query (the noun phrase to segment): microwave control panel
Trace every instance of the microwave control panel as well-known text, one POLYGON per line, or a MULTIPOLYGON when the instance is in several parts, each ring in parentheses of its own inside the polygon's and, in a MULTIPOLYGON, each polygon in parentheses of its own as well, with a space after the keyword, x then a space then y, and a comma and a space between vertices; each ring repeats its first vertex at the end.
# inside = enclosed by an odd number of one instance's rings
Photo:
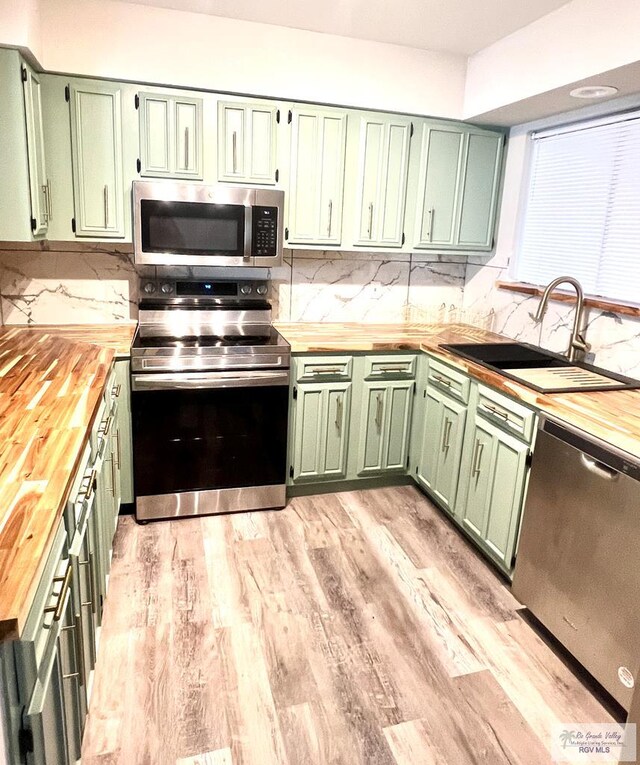
POLYGON ((277 253, 277 242, 278 212, 276 207, 270 207, 254 206, 252 209, 252 217, 253 221, 252 226, 252 252, 253 256, 259 256, 276 257, 277 253))

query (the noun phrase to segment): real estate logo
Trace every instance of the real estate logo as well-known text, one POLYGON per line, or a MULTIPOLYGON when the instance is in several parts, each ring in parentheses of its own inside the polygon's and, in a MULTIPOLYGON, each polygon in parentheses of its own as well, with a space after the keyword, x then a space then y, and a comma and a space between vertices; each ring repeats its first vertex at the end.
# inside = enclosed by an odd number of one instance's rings
POLYGON ((551 751, 554 762, 597 763, 636 762, 636 724, 598 723, 564 724, 560 723, 553 726, 551 740, 551 751))

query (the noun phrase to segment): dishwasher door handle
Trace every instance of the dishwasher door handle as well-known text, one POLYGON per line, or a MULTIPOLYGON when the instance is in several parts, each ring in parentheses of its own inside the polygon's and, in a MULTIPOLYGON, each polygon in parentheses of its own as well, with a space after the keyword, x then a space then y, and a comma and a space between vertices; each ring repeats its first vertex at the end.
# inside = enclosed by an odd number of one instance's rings
POLYGON ((583 453, 581 453, 580 460, 583 466, 592 473, 600 477, 605 480, 614 481, 620 476, 619 472, 594 459, 583 453))

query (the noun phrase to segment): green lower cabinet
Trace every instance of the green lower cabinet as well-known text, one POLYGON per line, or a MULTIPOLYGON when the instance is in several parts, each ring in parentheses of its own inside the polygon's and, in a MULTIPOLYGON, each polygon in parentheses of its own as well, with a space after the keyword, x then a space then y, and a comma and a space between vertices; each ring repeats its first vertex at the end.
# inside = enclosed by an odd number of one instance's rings
POLYGON ((512 436, 475 414, 466 442, 461 473, 461 487, 465 487, 466 491, 462 490, 456 515, 465 529, 507 573, 511 572, 528 469, 529 445, 512 436))
POLYGON ((406 471, 412 406, 414 389, 414 381, 400 381, 365 382, 362 393, 363 400, 358 449, 358 476, 365 476, 406 471))
POLYGON ((293 442, 292 473, 291 478, 295 481, 312 481, 322 479, 345 479, 347 470, 347 450, 351 404, 351 382, 329 382, 323 383, 298 385, 296 391, 293 442))
POLYGON ((454 511, 460 466, 467 409, 466 405, 453 399, 435 388, 427 387, 424 429, 417 475, 418 481, 433 493, 440 503, 448 510, 454 511))

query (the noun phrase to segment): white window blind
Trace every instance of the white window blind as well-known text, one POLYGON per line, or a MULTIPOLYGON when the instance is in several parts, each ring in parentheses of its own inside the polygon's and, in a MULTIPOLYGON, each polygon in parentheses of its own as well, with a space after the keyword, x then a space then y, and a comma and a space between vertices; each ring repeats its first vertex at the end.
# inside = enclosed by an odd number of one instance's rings
POLYGON ((520 245, 514 275, 520 281, 544 285, 557 276, 572 275, 581 282, 586 293, 620 301, 640 304, 640 113, 614 118, 608 122, 600 121, 534 135, 529 188, 524 214, 520 245))

